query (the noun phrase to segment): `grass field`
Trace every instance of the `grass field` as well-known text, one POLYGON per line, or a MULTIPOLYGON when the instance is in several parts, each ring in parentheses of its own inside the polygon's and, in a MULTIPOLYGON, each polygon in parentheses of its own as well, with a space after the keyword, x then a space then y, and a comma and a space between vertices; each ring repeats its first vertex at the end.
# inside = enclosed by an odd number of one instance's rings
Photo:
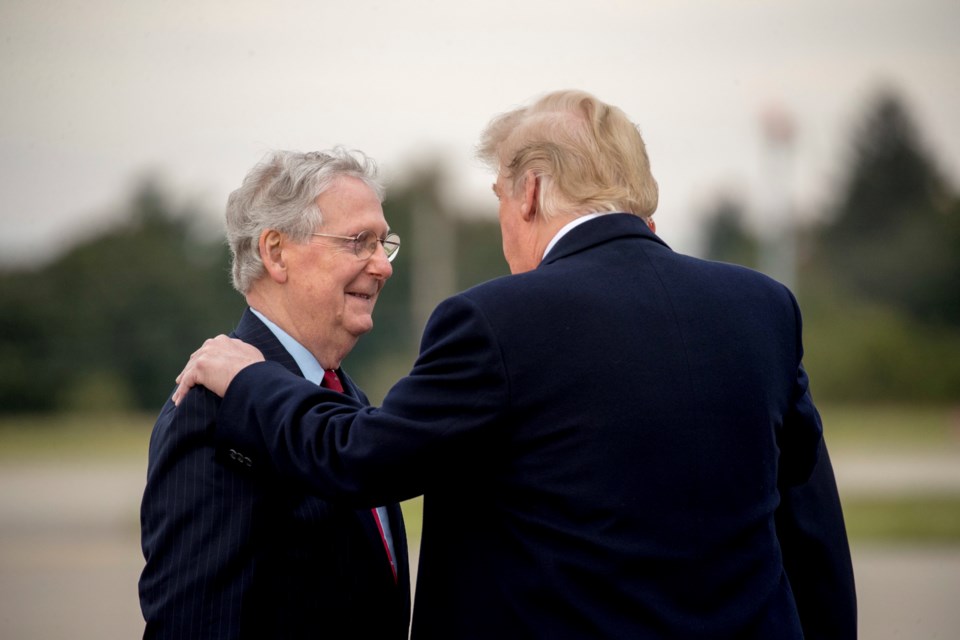
MULTIPOLYGON (((151 414, 85 414, 22 416, 0 416, 0 460, 16 457, 55 457, 66 451, 72 456, 110 457, 115 456, 142 455, 145 451, 155 416, 151 414)), ((960 449, 960 407, 914 407, 874 405, 832 405, 821 408, 826 434, 832 451, 841 452, 852 449, 860 451, 935 451, 947 448, 960 449)))
POLYGON ((105 415, 77 414, 26 416, 7 416, 0 418, 0 461, 21 460, 54 460, 66 457, 73 460, 145 457, 151 429, 156 416, 143 414, 120 414, 110 413, 105 415))
MULTIPOLYGON (((146 449, 154 416, 137 414, 109 414, 100 416, 88 415, 9 417, 0 418, 0 464, 86 460, 95 465, 99 461, 146 459, 146 449)), ((944 407, 860 406, 827 406, 822 409, 827 437, 835 465, 842 464, 845 454, 854 453, 858 455, 941 454, 946 451, 960 452, 960 409, 944 407)), ((912 543, 960 545, 960 491, 950 493, 877 495, 859 493, 843 499, 849 533, 854 542, 912 543)), ((422 507, 420 499, 403 504, 410 535, 419 537, 422 507)))
POLYGON ((960 449, 960 407, 913 407, 893 405, 831 405, 821 408, 825 434, 831 450, 841 451, 854 448, 860 451, 929 451, 949 448, 960 449))

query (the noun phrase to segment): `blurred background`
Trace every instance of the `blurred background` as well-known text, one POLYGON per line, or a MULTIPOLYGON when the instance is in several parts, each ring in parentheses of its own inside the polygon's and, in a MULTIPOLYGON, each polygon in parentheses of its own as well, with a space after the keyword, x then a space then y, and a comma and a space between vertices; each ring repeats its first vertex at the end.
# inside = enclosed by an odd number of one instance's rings
MULTIPOLYGON (((582 88, 624 109, 641 128, 662 193, 656 221, 660 236, 678 251, 755 267, 792 286, 804 311, 806 362, 834 460, 854 552, 862 638, 949 638, 960 631, 960 312, 960 4, 946 0, 671 1, 575 0, 463 3, 249 1, 4 0, 0 5, 0 638, 130 638, 143 632, 135 588, 141 565, 138 512, 151 424, 188 355, 208 336, 231 331, 244 305, 229 286, 221 219, 226 198, 253 164, 273 148, 312 150, 343 144, 374 156, 388 182, 387 219, 405 243, 376 311, 377 328, 360 342, 344 365, 375 402, 412 363, 426 316, 438 301, 455 291, 505 273, 490 175, 472 156, 478 135, 490 117, 555 88, 582 88)), ((418 503, 405 504, 417 545, 418 503)))

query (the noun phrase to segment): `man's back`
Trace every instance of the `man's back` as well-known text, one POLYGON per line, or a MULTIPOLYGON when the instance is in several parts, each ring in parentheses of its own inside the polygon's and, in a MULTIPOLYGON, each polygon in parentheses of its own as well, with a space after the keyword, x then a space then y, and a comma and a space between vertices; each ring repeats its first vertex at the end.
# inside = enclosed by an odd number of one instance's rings
MULTIPOLYGON (((805 392, 805 377, 800 373, 800 326, 793 300, 785 288, 758 274, 735 267, 700 261, 672 253, 634 216, 613 216, 584 224, 559 243, 536 270, 482 285, 440 306, 435 322, 461 304, 475 308, 467 314, 481 316, 496 344, 509 396, 496 424, 473 443, 475 464, 445 470, 457 479, 430 485, 425 494, 425 529, 414 623, 416 637, 489 637, 508 628, 533 637, 801 637, 798 617, 782 567, 773 518, 778 505, 778 441, 784 445, 784 466, 800 480, 813 468, 820 424, 805 392)), ((429 325, 423 343, 433 342, 429 325)))

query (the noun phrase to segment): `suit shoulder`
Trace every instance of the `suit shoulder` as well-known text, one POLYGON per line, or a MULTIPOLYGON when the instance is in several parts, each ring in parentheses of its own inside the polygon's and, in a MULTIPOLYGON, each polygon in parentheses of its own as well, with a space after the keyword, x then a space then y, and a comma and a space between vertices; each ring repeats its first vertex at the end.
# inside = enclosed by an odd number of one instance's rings
POLYGON ((693 272, 701 277, 707 282, 721 280, 737 286, 747 288, 764 289, 775 294, 793 296, 788 287, 770 276, 752 268, 738 264, 711 260, 680 254, 674 254, 680 262, 685 263, 693 272))
POLYGON ((220 402, 220 398, 210 391, 203 387, 194 387, 186 395, 178 406, 168 399, 162 408, 155 422, 153 427, 151 440, 155 442, 170 439, 181 439, 197 432, 203 431, 215 420, 220 402))
POLYGON ((463 297, 483 307, 487 307, 491 305, 498 306, 505 304, 513 304, 514 299, 522 299, 531 288, 536 286, 536 282, 543 279, 544 273, 538 269, 523 273, 501 276, 476 285, 452 297, 463 297))

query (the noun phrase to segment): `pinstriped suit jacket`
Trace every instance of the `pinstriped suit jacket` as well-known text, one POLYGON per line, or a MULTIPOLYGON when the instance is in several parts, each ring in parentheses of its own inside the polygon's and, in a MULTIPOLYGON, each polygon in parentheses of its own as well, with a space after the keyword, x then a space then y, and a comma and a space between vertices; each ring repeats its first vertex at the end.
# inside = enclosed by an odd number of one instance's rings
MULTIPOLYGON (((406 536, 398 504, 388 504, 399 577, 395 584, 377 527, 369 509, 355 510, 317 498, 287 484, 256 474, 249 459, 235 452, 215 453, 212 437, 220 400, 201 387, 188 394, 178 409, 168 399, 154 427, 150 443, 147 482, 141 509, 142 547, 146 562, 139 584, 141 607, 146 623, 144 638, 313 638, 368 637, 386 640, 407 638, 410 601, 406 536)), ((265 357, 300 375, 299 368, 265 325, 247 309, 233 335, 261 349, 265 357)), ((366 397, 343 372, 339 372, 347 394, 366 403, 366 397)))

